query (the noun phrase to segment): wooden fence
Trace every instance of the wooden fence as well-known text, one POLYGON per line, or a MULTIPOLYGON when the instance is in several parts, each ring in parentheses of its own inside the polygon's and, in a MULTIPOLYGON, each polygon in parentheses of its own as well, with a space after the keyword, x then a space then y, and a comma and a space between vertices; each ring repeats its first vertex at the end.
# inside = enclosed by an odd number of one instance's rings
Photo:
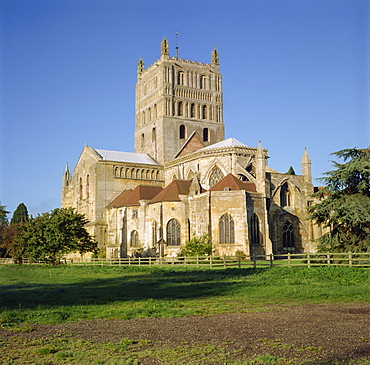
MULTIPOLYGON (((281 255, 276 255, 241 257, 230 256, 218 257, 203 256, 195 257, 167 257, 127 258, 97 259, 84 259, 62 260, 62 264, 81 266, 111 266, 158 265, 189 266, 215 268, 222 268, 235 267, 239 268, 250 267, 264 267, 283 266, 288 267, 299 266, 303 267, 324 266, 370 267, 370 252, 368 253, 317 253, 293 254, 289 253, 281 255)), ((8 264, 13 263, 12 259, 0 259, 0 264, 8 264)), ((30 264, 26 259, 22 264, 30 264)), ((44 264, 44 262, 36 262, 35 264, 44 264)))

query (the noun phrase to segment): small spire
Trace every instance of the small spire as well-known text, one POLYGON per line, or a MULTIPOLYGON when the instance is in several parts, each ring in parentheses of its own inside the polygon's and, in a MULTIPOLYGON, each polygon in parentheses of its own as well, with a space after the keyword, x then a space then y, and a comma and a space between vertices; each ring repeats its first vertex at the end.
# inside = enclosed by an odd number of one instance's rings
POLYGON ((304 148, 304 152, 302 157, 302 161, 300 162, 305 163, 311 163, 311 161, 307 152, 307 150, 305 146, 304 148))
POLYGON ((261 143, 261 139, 260 141, 259 139, 258 144, 256 156, 256 158, 262 158, 264 157, 263 150, 261 143))
POLYGON ((162 57, 164 55, 168 56, 169 54, 168 46, 168 42, 166 38, 164 37, 161 44, 161 53, 162 57))
POLYGON ((216 46, 215 46, 213 51, 212 54, 212 65, 217 66, 219 65, 219 56, 218 52, 216 48, 216 46))
POLYGON ((139 77, 144 71, 144 63, 142 59, 142 57, 140 57, 140 60, 138 62, 138 68, 137 73, 139 77))

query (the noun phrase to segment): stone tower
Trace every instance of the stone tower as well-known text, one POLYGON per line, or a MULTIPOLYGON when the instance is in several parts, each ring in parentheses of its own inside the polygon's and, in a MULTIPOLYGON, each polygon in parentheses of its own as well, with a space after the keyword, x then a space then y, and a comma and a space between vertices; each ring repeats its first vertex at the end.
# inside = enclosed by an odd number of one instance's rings
POLYGON ((135 139, 135 152, 148 154, 161 164, 171 161, 191 135, 196 132, 206 147, 207 146, 224 140, 223 108, 222 93, 222 81, 219 66, 218 52, 215 47, 211 56, 212 62, 207 64, 186 60, 176 57, 170 58, 167 39, 163 38, 161 45, 161 58, 145 70, 143 59, 139 59, 136 89, 136 116, 135 139))

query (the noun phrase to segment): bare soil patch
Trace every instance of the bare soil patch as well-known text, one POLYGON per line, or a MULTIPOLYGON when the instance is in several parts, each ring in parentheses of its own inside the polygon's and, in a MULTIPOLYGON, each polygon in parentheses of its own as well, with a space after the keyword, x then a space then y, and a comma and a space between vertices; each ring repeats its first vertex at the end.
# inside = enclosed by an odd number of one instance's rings
MULTIPOLYGON (((242 359, 264 354, 303 361, 308 364, 327 363, 349 363, 354 360, 365 359, 370 360, 370 303, 345 303, 341 304, 293 305, 268 306, 264 312, 252 313, 237 313, 221 314, 205 317, 155 318, 123 320, 93 320, 55 325, 36 325, 32 332, 16 334, 7 330, 0 330, 2 336, 21 336, 28 339, 47 338, 57 335, 69 334, 75 338, 87 340, 98 343, 105 342, 118 342, 124 338, 135 340, 149 340, 156 346, 177 346, 183 344, 211 344, 223 346, 234 350, 239 348, 238 358, 242 359)), ((146 364, 160 364, 161 362, 149 362, 146 364)))

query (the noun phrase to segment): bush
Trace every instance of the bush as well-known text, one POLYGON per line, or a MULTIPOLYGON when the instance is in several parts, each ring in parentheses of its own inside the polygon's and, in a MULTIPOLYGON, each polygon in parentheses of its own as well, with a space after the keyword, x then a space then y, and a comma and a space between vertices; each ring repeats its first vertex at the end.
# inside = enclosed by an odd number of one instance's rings
POLYGON ((204 235, 199 237, 194 237, 189 241, 186 242, 184 247, 182 247, 178 255, 179 256, 198 256, 211 255, 212 253, 212 244, 210 236, 207 234, 204 235))

